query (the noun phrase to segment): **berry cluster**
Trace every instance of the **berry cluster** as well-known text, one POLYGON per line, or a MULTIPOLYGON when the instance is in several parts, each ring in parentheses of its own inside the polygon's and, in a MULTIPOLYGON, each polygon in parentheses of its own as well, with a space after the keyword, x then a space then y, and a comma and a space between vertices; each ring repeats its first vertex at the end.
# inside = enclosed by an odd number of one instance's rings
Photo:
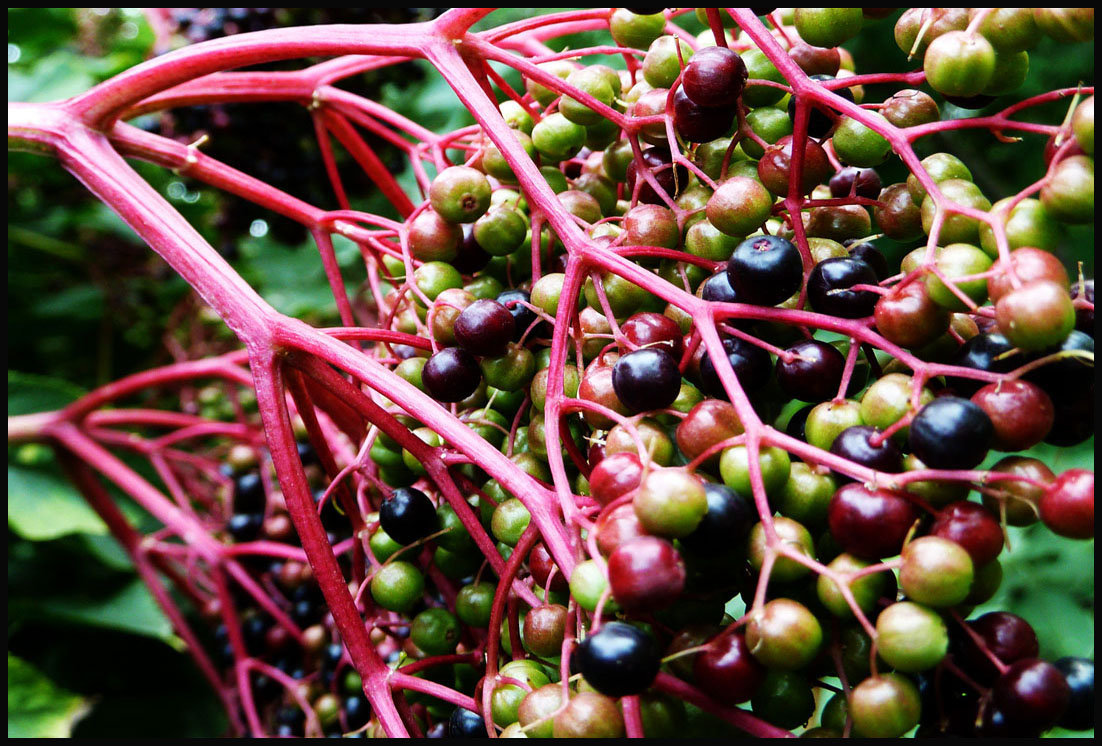
MULTIPOLYGON (((807 736, 1038 735, 1053 727, 1093 728, 1093 660, 1046 661, 1031 624, 1011 612, 972 613, 999 591, 1008 525, 1093 540, 1093 471, 1071 468, 1057 475, 1029 448, 1079 445, 1093 436, 1093 282, 1055 256, 1067 225, 1093 222, 1093 89, 1056 90, 983 118, 942 120, 941 105, 982 106, 1022 85, 1031 48, 1044 36, 1067 42, 1093 39, 1092 9, 907 9, 894 31, 904 54, 923 54, 921 72, 860 76, 843 44, 893 9, 695 9, 706 30, 694 38, 668 9, 584 10, 470 34, 461 8, 441 16, 425 53, 475 116, 476 125, 438 136, 396 116, 381 121, 421 143, 408 149, 422 197, 402 222, 348 210, 298 217, 318 234, 339 233, 360 245, 369 279, 354 295, 373 311, 356 327, 340 277, 331 278, 348 328, 325 332, 352 344, 325 344, 288 322, 268 359, 250 351, 270 456, 230 449, 227 550, 257 561, 233 579, 252 590, 220 628, 247 725, 255 732, 557 737, 676 736, 692 730, 774 736, 802 728, 807 736), (919 159, 912 144, 930 135, 966 128, 1050 138, 1049 170, 992 204, 961 159, 943 151, 919 159), (612 42, 554 53, 547 38, 600 27, 612 42), (1026 123, 1011 116, 1062 100, 1069 114, 1061 124, 1026 123), (881 179, 898 158, 911 175, 885 187, 881 179), (291 411, 310 445, 290 450, 291 411), (881 101, 865 101, 865 84, 894 87, 881 101), (489 61, 520 72, 519 91, 489 61)), ((235 410, 234 422, 256 434, 257 418, 235 410)))

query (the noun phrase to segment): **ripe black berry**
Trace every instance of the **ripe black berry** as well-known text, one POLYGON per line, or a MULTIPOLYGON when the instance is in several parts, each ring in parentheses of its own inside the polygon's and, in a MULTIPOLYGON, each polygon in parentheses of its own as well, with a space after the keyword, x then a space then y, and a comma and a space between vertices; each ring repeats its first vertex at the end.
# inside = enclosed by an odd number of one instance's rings
POLYGON ((496 300, 508 310, 513 317, 514 325, 513 340, 518 342, 521 337, 538 318, 535 312, 525 305, 530 302, 530 296, 527 291, 516 289, 510 289, 499 294, 496 300))
POLYGON ((862 318, 872 314, 880 295, 870 290, 850 290, 852 286, 860 284, 874 286, 878 283, 876 274, 870 265, 861 259, 850 257, 833 257, 818 263, 813 269, 808 280, 808 299, 814 311, 843 318, 862 318))
POLYGON ((934 400, 921 409, 910 426, 909 445, 916 457, 929 467, 935 469, 970 469, 980 464, 987 455, 994 433, 994 427, 989 417, 979 406, 970 400, 949 396, 944 396, 934 400))
MULTIPOLYGON (((809 112, 808 127, 808 133, 811 137, 818 138, 825 137, 833 127, 835 122, 833 112, 829 113, 830 109, 823 109, 814 105, 809 112)), ((854 99, 852 91, 848 88, 841 88, 832 92, 848 100, 852 103, 854 99)), ((795 121, 796 96, 792 96, 789 101, 788 108, 789 118, 795 121)), ((835 80, 834 76, 818 74, 810 76, 810 79, 819 82, 827 82, 835 80)))
POLYGON ((484 718, 478 713, 461 707, 455 709, 450 716, 448 722, 447 735, 451 738, 488 738, 484 718))
POLYGON ((617 697, 641 693, 651 685, 659 669, 661 653, 659 647, 651 636, 640 628, 621 622, 609 622, 579 644, 574 653, 574 657, 578 670, 589 684, 599 692, 611 697, 617 697))
MULTIPOLYGON (((996 333, 981 333, 968 340, 960 349, 952 362, 953 365, 987 372, 1006 373, 1027 362, 1021 355, 1004 356, 1015 348, 1003 335, 996 333)), ((977 379, 960 377, 948 377, 947 382, 951 388, 963 395, 971 396, 987 383, 977 379)))
POLYGON ((379 510, 380 523, 385 533, 400 544, 407 545, 424 537, 438 529, 438 520, 435 507, 426 494, 414 488, 404 487, 394 490, 390 498, 383 502, 379 510))
POLYGON ((777 380, 783 391, 792 398, 808 402, 819 402, 828 400, 835 396, 838 392, 845 365, 845 358, 839 350, 830 344, 815 340, 805 340, 787 349, 793 356, 789 361, 779 357, 776 368, 777 380))
POLYGON ((665 408, 672 404, 680 392, 681 376, 677 362, 669 352, 662 348, 643 348, 624 355, 613 365, 612 378, 613 388, 619 400, 635 413, 665 408))
MULTIPOLYGON (((758 389, 768 381, 772 361, 768 353, 764 349, 738 338, 728 338, 722 342, 727 355, 727 360, 744 390, 750 391, 758 389)), ((701 389, 710 396, 726 400, 728 398, 711 357, 705 356, 700 363, 701 389)))
POLYGON ((475 358, 467 351, 456 347, 444 349, 434 354, 425 365, 422 371, 422 382, 427 393, 439 402, 458 402, 468 397, 477 389, 481 379, 481 371, 475 358))
POLYGON ((741 545, 749 535, 752 528, 760 519, 752 503, 724 485, 708 482, 704 486, 708 506, 707 511, 694 531, 681 539, 682 548, 700 553, 724 552, 741 545))
POLYGON ((798 248, 788 240, 778 236, 765 235, 748 238, 737 246, 728 262, 727 273, 732 286, 744 302, 772 306, 785 300, 799 290, 803 279, 803 264, 798 248))
POLYGON ((874 439, 880 432, 877 428, 870 426, 854 426, 843 430, 835 439, 830 448, 830 452, 853 462, 881 472, 898 473, 903 470, 902 454, 891 438, 881 437, 879 444, 874 443, 874 439))
POLYGON ((1091 659, 1076 657, 1066 657, 1055 661, 1054 665, 1064 676, 1071 690, 1071 694, 1068 707, 1064 715, 1058 722, 1058 726, 1071 730, 1090 730, 1094 728, 1096 703, 1094 691, 1094 663, 1091 659))

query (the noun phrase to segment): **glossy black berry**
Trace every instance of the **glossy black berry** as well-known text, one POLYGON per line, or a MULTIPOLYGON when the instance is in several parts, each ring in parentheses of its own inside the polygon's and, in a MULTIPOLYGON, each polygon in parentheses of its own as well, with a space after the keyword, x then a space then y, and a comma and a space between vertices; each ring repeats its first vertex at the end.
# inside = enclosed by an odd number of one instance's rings
POLYGON ((530 294, 524 290, 510 289, 499 294, 496 300, 507 308, 513 317, 514 325, 513 339, 517 342, 533 323, 537 321, 538 317, 527 305, 530 301, 530 294))
POLYGON ((882 187, 881 179, 875 170, 871 168, 859 168, 851 166, 847 166, 838 171, 830 180, 828 184, 833 197, 840 198, 855 196, 876 199, 880 194, 882 187))
POLYGON ((1068 707, 1063 716, 1058 722, 1058 726, 1071 730, 1081 731, 1094 729, 1095 720, 1094 662, 1090 659, 1078 657, 1066 657, 1055 661, 1054 665, 1064 676, 1071 691, 1068 707))
MULTIPOLYGON (((835 115, 828 109, 824 109, 814 105, 810 110, 808 122, 808 133, 811 137, 818 138, 825 137, 835 125, 835 115)), ((842 88, 832 91, 836 94, 852 103, 854 99, 853 95, 849 88, 842 88)), ((792 96, 789 101, 788 108, 789 118, 795 121, 796 97, 792 96)), ((819 82, 827 82, 835 80, 834 76, 820 74, 810 76, 810 79, 819 82)))
POLYGON ((742 544, 749 535, 752 528, 760 519, 752 502, 724 485, 708 482, 704 486, 708 504, 707 511, 694 531, 681 539, 681 544, 684 549, 694 552, 705 553, 725 553, 742 544))
POLYGON ((680 392, 681 376, 676 359, 666 350, 661 348, 643 348, 629 353, 619 358, 613 366, 612 383, 616 395, 623 404, 636 413, 666 408, 672 404, 680 392))
POLYGON ((842 318, 863 318, 871 315, 880 296, 872 290, 850 290, 855 285, 874 286, 878 284, 876 273, 869 264, 860 259, 852 257, 833 257, 818 263, 813 269, 808 280, 808 299, 814 311, 842 318))
POLYGON ((1094 368, 1092 363, 1094 351, 1094 339, 1087 334, 1078 330, 1073 330, 1059 346, 1045 350, 1040 354, 1047 355, 1063 352, 1083 356, 1079 357, 1070 356, 1042 366, 1026 374, 1024 379, 1039 386, 1053 399, 1054 404, 1058 405, 1063 401, 1071 399, 1092 384, 1094 376, 1094 368))
POLYGON ((259 473, 254 471, 243 474, 234 480, 234 508, 238 513, 251 512, 263 512, 266 503, 264 488, 259 473))
POLYGON ((910 427, 909 444, 913 454, 931 469, 970 469, 980 464, 986 456, 994 435, 994 427, 988 415, 976 404, 970 400, 945 395, 924 406, 915 417, 910 427))
POLYGON ((806 441, 806 434, 805 430, 808 417, 816 405, 809 404, 795 412, 788 421, 785 427, 785 433, 790 436, 802 441, 806 441))
POLYGON ((611 697, 639 694, 649 688, 659 670, 661 652, 655 640, 643 629, 621 622, 608 622, 580 643, 574 653, 579 671, 590 685, 599 692, 611 697))
MULTIPOLYGON (((1005 355, 1015 348, 1003 335, 993 332, 979 334, 971 338, 961 347, 952 361, 953 365, 987 372, 1006 373, 1027 362, 1021 354, 1005 355)), ((946 378, 948 385, 956 392, 963 396, 971 396, 988 382, 977 379, 951 376, 946 378)))
POLYGON ((701 297, 704 301, 729 303, 740 302, 739 297, 732 286, 726 270, 721 270, 704 281, 701 286, 701 297))
MULTIPOLYGON (((772 361, 768 353, 764 349, 738 338, 728 338, 722 342, 727 355, 727 360, 744 390, 751 391, 758 389, 768 381, 771 371, 772 361)), ((700 363, 701 389, 711 397, 727 400, 727 396, 713 362, 710 357, 705 356, 700 363)))
POLYGON ((882 437, 878 429, 871 426, 854 426, 843 430, 834 440, 830 449, 831 453, 868 468, 887 473, 898 473, 903 470, 902 453, 890 437, 882 437))
POLYGON ((358 694, 347 697, 344 701, 344 710, 346 722, 349 729, 356 730, 363 727, 370 721, 371 713, 371 709, 368 700, 363 696, 358 694))
POLYGON ((870 243, 858 240, 844 242, 851 257, 865 261, 873 270, 879 281, 883 281, 892 275, 886 258, 877 248, 870 243))
POLYGON ((461 707, 455 709, 451 714, 448 721, 447 734, 449 738, 488 738, 484 718, 478 713, 461 707))
POLYGON ((256 539, 263 524, 263 513, 238 513, 230 517, 226 528, 235 542, 248 542, 256 539))
POLYGON ((456 318, 454 326, 454 336, 459 346, 475 355, 493 357, 499 356, 504 353, 507 345, 513 338, 515 333, 515 322, 512 313, 500 302, 488 299, 480 299, 465 308, 456 318))
POLYGON ((845 366, 845 356, 835 347, 819 340, 806 340, 787 348, 786 352, 791 353, 792 357, 787 360, 783 357, 778 358, 776 369, 777 380, 782 390, 792 398, 808 402, 821 402, 833 398, 838 392, 845 366))
POLYGON ((411 487, 403 487, 394 490, 391 496, 379 508, 379 518, 382 529, 399 544, 408 545, 438 530, 439 524, 435 506, 425 493, 411 487))
POLYGON ((793 243, 779 236, 764 235, 751 237, 743 241, 737 246, 728 262, 727 273, 732 286, 744 302, 769 306, 775 305, 787 299, 799 290, 803 280, 803 263, 798 249, 793 243))
POLYGON ((422 382, 427 393, 439 402, 459 402, 474 393, 481 381, 481 372, 476 359, 467 351, 457 347, 443 349, 432 356, 422 370, 422 382))

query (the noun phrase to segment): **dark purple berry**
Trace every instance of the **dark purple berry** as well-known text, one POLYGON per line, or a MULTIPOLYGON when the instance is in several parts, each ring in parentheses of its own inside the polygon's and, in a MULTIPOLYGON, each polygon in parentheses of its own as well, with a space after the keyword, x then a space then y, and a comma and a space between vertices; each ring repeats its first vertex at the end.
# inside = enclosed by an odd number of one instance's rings
POLYGON ((612 385, 618 399, 634 412, 642 412, 665 408, 672 404, 680 392, 681 376, 676 359, 663 348, 643 348, 622 356, 614 363, 612 374, 612 385))
POLYGON ((911 423, 909 434, 909 445, 915 456, 931 469, 970 469, 979 465, 986 456, 994 435, 994 427, 988 415, 976 404, 970 400, 951 396, 944 396, 936 399, 923 407, 911 423))
MULTIPOLYGON (((729 338, 722 341, 727 356, 727 360, 744 390, 751 391, 758 389, 768 381, 772 362, 768 352, 757 346, 738 338, 729 338)), ((701 389, 711 397, 727 400, 727 396, 713 362, 707 354, 702 360, 700 366, 701 389)))
POLYGON ((851 290, 854 285, 876 286, 878 282, 876 274, 870 265, 863 260, 852 257, 833 257, 818 263, 813 269, 808 280, 808 299, 814 311, 842 318, 863 318, 871 315, 880 296, 874 291, 861 289, 851 290))
POLYGON ((502 355, 515 332, 514 318, 509 309, 496 300, 480 299, 464 309, 457 318, 454 325, 454 335, 459 346, 475 355, 493 357, 502 355))
POLYGON ((414 488, 404 487, 393 490, 392 494, 379 508, 379 518, 382 529, 395 541, 403 545, 408 545, 436 531, 440 525, 435 506, 426 494, 414 488))
POLYGON ((772 306, 787 299, 799 290, 803 280, 803 262, 797 246, 780 236, 765 235, 748 238, 737 246, 728 262, 727 273, 732 286, 744 302, 760 305, 772 306))
POLYGON ((868 468, 887 473, 900 473, 903 469, 902 454, 891 438, 883 436, 877 428, 870 426, 854 426, 843 430, 834 440, 830 449, 831 453, 868 468))
POLYGON ((787 361, 782 357, 778 359, 776 369, 777 380, 783 391, 792 398, 808 402, 819 402, 829 400, 837 394, 845 366, 845 358, 837 348, 827 343, 816 340, 805 340, 788 348, 786 352, 791 353, 793 357, 787 361))
POLYGON ((475 358, 467 351, 456 347, 444 349, 434 354, 425 365, 422 371, 422 382, 427 393, 439 402, 458 402, 468 397, 477 389, 481 379, 481 371, 475 358))

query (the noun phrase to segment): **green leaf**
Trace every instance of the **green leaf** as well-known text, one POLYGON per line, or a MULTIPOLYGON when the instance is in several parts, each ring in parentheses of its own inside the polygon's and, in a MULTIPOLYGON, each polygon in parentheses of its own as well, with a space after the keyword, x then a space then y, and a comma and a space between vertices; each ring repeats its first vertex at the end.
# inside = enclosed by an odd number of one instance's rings
POLYGON ((8 370, 8 415, 12 416, 30 413, 59 410, 82 396, 85 392, 82 388, 60 379, 8 370))
POLYGON ((102 535, 108 533, 107 527, 73 487, 59 475, 9 464, 8 469, 8 525, 22 537, 36 541, 51 540, 71 533, 86 533, 102 535))
POLYGON ((8 719, 7 734, 9 738, 70 738, 74 723, 86 714, 90 708, 89 702, 83 698, 58 687, 30 664, 8 653, 8 719))
POLYGON ((162 640, 175 646, 176 642, 170 622, 157 605, 143 582, 136 578, 119 590, 106 598, 92 599, 55 598, 42 600, 37 603, 37 611, 51 618, 72 623, 93 625, 150 637, 162 640))

